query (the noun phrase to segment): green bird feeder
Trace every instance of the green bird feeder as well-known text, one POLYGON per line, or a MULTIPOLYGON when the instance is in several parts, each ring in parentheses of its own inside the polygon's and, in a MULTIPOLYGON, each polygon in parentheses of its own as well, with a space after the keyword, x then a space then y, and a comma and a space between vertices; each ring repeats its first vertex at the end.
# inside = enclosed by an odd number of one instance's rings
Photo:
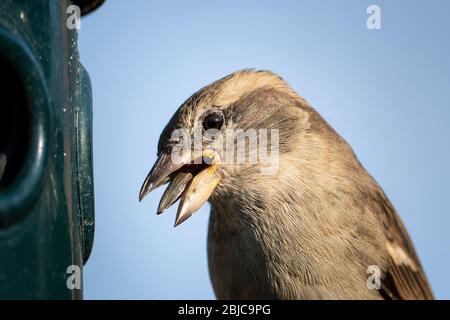
POLYGON ((94 199, 92 153, 92 98, 90 78, 78 59, 76 22, 79 16, 91 12, 102 4, 103 0, 78 1, 62 0, 2 0, 0 4, 0 217, 0 299, 81 299, 83 295, 82 270, 91 252, 94 235, 94 199))

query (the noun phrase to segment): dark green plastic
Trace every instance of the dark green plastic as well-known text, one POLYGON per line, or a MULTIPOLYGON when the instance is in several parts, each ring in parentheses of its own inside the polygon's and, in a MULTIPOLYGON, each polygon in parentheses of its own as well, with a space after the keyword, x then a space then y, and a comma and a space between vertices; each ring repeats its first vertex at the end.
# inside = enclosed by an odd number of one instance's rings
MULTIPOLYGON (((68 0, 0 0, 0 219, 0 299, 82 299, 82 287, 69 289, 67 279, 72 275, 67 268, 74 265, 81 268, 88 258, 92 249, 94 233, 94 200, 92 154, 92 96, 89 76, 79 61, 77 46, 77 30, 70 30, 66 27, 67 9, 73 3, 68 0)), ((83 12, 88 12, 104 1, 81 1, 83 12)))

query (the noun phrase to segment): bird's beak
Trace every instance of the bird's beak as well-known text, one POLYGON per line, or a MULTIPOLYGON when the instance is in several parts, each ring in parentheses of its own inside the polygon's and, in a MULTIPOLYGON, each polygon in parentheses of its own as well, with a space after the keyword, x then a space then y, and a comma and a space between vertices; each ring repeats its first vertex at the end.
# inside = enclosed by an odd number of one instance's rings
POLYGON ((170 182, 160 201, 157 213, 162 213, 177 201, 181 196, 181 199, 176 218, 175 226, 179 225, 187 219, 194 213, 203 206, 224 176, 219 166, 220 161, 218 156, 214 151, 208 150, 204 150, 200 156, 209 161, 203 161, 197 164, 200 161, 193 161, 199 157, 192 157, 188 155, 174 162, 170 153, 166 153, 159 156, 153 167, 144 182, 141 189, 139 197, 140 201, 153 190, 166 183, 170 182))

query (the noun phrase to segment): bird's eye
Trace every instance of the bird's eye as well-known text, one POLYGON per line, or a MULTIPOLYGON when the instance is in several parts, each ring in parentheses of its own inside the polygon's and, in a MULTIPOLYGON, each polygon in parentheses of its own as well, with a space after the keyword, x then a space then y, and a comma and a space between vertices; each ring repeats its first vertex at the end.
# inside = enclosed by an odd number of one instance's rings
POLYGON ((215 129, 220 130, 224 122, 223 115, 219 113, 213 113, 206 116, 203 121, 203 128, 206 130, 211 129, 215 129))

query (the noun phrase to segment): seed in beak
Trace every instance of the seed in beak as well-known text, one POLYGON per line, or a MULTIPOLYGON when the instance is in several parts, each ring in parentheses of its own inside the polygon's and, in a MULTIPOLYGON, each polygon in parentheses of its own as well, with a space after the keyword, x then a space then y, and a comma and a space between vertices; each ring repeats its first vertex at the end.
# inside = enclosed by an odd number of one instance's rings
POLYGON ((187 220, 190 216, 203 206, 219 183, 223 177, 222 171, 218 167, 217 165, 211 165, 196 175, 194 177, 191 182, 182 195, 176 218, 175 225, 176 226, 187 220))

